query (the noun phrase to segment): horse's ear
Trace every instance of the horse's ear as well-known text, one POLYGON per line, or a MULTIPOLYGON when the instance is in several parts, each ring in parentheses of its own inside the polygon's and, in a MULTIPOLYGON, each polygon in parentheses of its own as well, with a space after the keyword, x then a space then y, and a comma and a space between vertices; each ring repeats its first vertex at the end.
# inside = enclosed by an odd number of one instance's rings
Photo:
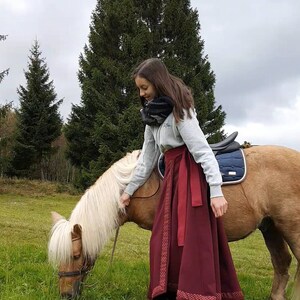
POLYGON ((53 225, 55 224, 60 220, 65 219, 65 218, 56 212, 52 211, 51 214, 53 225))
POLYGON ((75 224, 73 227, 73 229, 72 233, 78 237, 81 237, 82 235, 82 228, 79 224, 75 224))

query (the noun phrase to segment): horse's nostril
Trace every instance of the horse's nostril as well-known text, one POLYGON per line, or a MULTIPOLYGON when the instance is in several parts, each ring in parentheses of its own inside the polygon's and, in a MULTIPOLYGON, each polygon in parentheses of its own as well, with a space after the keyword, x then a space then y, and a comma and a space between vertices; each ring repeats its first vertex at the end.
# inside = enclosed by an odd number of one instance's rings
POLYGON ((61 296, 61 298, 66 299, 73 299, 73 295, 68 293, 62 293, 61 296))

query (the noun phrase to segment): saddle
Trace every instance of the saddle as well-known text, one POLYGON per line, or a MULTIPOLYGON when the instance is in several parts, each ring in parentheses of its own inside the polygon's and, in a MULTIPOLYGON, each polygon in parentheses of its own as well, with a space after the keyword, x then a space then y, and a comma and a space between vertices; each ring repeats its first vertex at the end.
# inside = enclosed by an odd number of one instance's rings
POLYGON ((221 153, 225 153, 232 152, 239 149, 241 147, 239 143, 235 141, 236 136, 237 138, 238 132, 234 132, 231 134, 226 138, 220 142, 212 144, 209 144, 209 145, 215 154, 216 155, 220 154, 221 153))
MULTIPOLYGON (((212 150, 215 155, 218 162, 220 171, 222 176, 223 184, 235 184, 239 183, 245 179, 246 173, 246 163, 244 153, 241 148, 240 144, 234 139, 238 136, 238 132, 234 132, 222 141, 214 144, 209 144, 212 150)), ((164 157, 162 153, 158 160, 158 172, 163 179, 164 175, 165 166, 164 163, 164 157)))

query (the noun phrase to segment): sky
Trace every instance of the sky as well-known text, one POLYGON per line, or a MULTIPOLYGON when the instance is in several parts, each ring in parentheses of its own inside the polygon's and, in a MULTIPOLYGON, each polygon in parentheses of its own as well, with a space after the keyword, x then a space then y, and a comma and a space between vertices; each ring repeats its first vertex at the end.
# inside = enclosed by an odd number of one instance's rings
MULTIPOLYGON (((300 151, 300 0, 253 0, 249 1, 231 0, 222 1, 216 0, 191 0, 191 6, 198 11, 201 28, 200 34, 204 42, 204 51, 216 76, 215 93, 216 105, 221 105, 227 114, 225 132, 229 134, 234 131, 240 132, 236 140, 241 143, 247 141, 253 144, 269 144, 286 146, 300 151)), ((7 40, 0 42, 0 71, 10 67, 10 72, 0 85, 0 104, 12 102, 16 108, 19 102, 16 90, 21 85, 25 85, 24 72, 27 68, 29 51, 35 39, 39 41, 43 57, 45 58, 59 99, 65 98, 60 108, 60 113, 66 121, 71 111, 71 104, 79 104, 81 92, 77 77, 79 56, 88 40, 89 28, 92 12, 96 4, 96 0, 65 0, 61 1, 47 0, 0 0, 0 34, 8 34, 7 40)))

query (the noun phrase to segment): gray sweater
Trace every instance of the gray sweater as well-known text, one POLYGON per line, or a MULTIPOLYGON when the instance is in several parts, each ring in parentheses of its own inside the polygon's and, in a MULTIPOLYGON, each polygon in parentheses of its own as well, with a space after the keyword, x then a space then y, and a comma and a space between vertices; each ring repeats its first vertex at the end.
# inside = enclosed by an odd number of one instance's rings
POLYGON ((210 191, 211 197, 223 196, 221 188, 222 180, 218 164, 212 151, 200 127, 194 110, 190 110, 192 116, 191 120, 187 115, 187 111, 185 111, 184 119, 177 123, 172 112, 160 126, 150 126, 146 125, 144 135, 144 140, 143 147, 131 180, 124 191, 131 196, 140 186, 142 186, 149 177, 155 166, 161 152, 162 154, 169 149, 178 147, 185 144, 197 163, 199 163, 202 167, 207 181, 210 187, 210 191))

